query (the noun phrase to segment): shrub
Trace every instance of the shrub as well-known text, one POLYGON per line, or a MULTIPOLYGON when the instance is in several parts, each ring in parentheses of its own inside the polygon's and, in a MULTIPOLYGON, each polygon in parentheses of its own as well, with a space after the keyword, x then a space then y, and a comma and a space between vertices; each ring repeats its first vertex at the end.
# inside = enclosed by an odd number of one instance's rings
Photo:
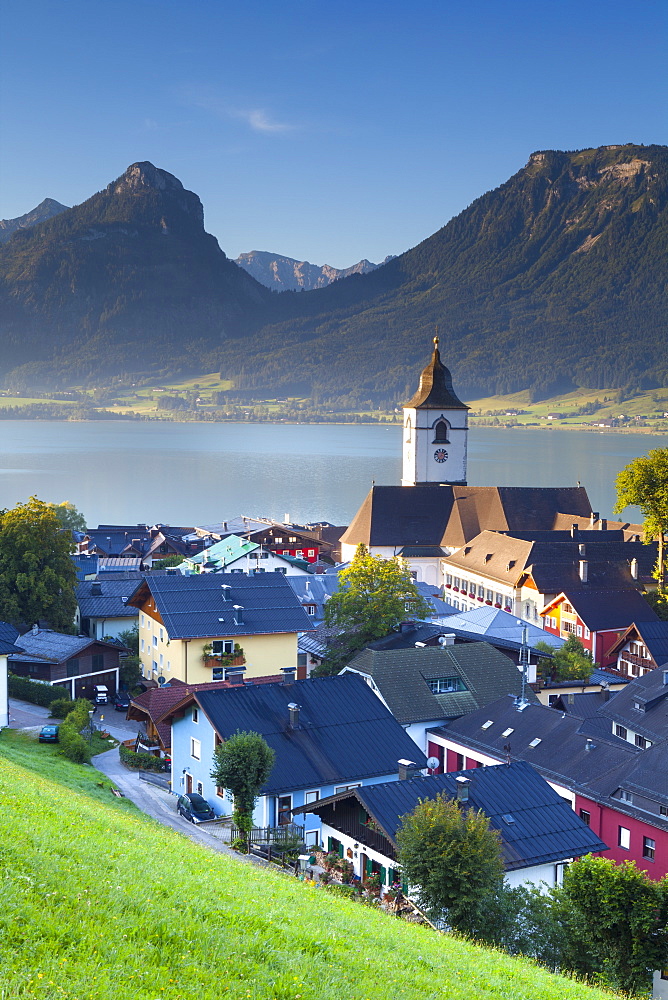
POLYGON ((63 697, 61 698, 57 698, 51 702, 50 709, 50 717, 53 718, 65 719, 70 712, 74 709, 75 703, 69 698, 63 697))
POLYGON ((344 885, 336 883, 328 883, 326 886, 327 891, 334 895, 349 899, 353 899, 355 895, 355 888, 351 885, 344 885))
POLYGON ((89 712, 92 707, 91 703, 85 699, 77 699, 72 709, 66 717, 59 730, 59 740, 61 751, 70 761, 81 764, 90 762, 90 746, 81 734, 81 730, 89 724, 89 712))
POLYGON ((136 752, 121 744, 119 747, 119 755, 122 763, 127 767, 132 769, 152 771, 160 773, 167 770, 167 761, 148 752, 136 752))

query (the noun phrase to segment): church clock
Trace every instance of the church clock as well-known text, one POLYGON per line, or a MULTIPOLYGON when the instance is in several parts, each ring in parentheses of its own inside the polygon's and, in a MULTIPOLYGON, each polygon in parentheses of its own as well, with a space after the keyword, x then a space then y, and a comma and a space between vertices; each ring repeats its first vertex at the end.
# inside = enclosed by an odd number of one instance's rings
POLYGON ((434 458, 436 462, 440 463, 444 463, 448 458, 448 454, 446 450, 441 448, 434 451, 434 458))

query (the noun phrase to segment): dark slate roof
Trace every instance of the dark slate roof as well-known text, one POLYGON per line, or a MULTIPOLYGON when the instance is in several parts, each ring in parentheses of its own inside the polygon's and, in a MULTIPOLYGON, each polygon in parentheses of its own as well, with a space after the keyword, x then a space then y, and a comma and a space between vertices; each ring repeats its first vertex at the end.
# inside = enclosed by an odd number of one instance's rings
MULTIPOLYGON (((637 590, 615 589, 582 589, 566 589, 563 594, 587 627, 592 631, 624 629, 634 622, 658 621, 657 616, 643 596, 637 590)), ((549 609, 549 604, 545 610, 549 609)))
POLYGON ((482 810, 490 821, 490 827, 500 832, 504 867, 510 871, 558 861, 592 852, 604 851, 608 848, 537 772, 527 762, 515 762, 507 766, 480 767, 459 772, 365 786, 348 793, 322 800, 309 810, 315 812, 334 801, 354 796, 382 829, 394 847, 402 816, 413 811, 421 800, 434 798, 442 792, 449 798, 456 798, 458 785, 457 776, 469 778, 469 806, 476 810, 482 810))
POLYGON ((588 516, 591 507, 584 487, 496 487, 431 485, 427 486, 374 486, 365 499, 342 538, 345 543, 396 547, 397 551, 405 546, 461 546, 483 531, 550 530, 560 512, 567 511, 588 516))
POLYGON ((298 637, 298 651, 304 653, 308 653, 317 658, 322 658, 326 653, 331 640, 342 634, 342 629, 337 626, 326 626, 322 624, 316 628, 309 632, 305 632, 298 637))
POLYGON ((86 575, 95 575, 98 571, 99 556, 95 554, 90 555, 78 553, 70 556, 75 567, 77 581, 84 582, 86 575))
POLYGON ((600 708, 607 704, 609 698, 606 691, 567 694, 561 695, 551 707, 555 710, 564 712, 578 719, 590 719, 596 716, 600 708))
POLYGON ((316 788, 326 784, 358 780, 398 773, 398 759, 409 757, 421 768, 426 767, 426 758, 382 703, 360 677, 348 675, 298 681, 292 684, 270 684, 235 689, 198 691, 195 698, 221 738, 227 739, 238 730, 259 732, 275 752, 276 758, 272 773, 261 793, 272 794, 298 788, 316 788), (290 729, 288 705, 291 701, 300 705, 300 725, 298 729, 290 729))
POLYGON ((78 655, 86 648, 96 643, 108 646, 113 645, 100 640, 92 639, 87 636, 75 636, 63 634, 47 629, 39 629, 27 632, 16 640, 16 644, 22 652, 10 655, 9 660, 23 660, 27 658, 34 658, 59 663, 78 655))
POLYGON ((0 654, 4 655, 20 651, 15 643, 19 635, 18 630, 8 623, 0 621, 0 654))
POLYGON ((136 587, 136 581, 116 580, 103 579, 94 581, 85 581, 78 584, 75 591, 78 604, 82 617, 93 618, 136 618, 138 614, 138 609, 125 603, 136 587))
POLYGON ((504 747, 510 745, 510 760, 526 760, 548 779, 585 789, 589 783, 602 776, 640 751, 636 747, 612 734, 612 726, 598 718, 582 720, 539 704, 531 704, 520 711, 510 698, 505 697, 482 709, 447 724, 433 732, 502 761, 508 757, 504 747), (587 737, 593 738, 595 746, 586 750, 587 737), (537 739, 541 741, 534 747, 529 745, 537 739), (493 723, 483 730, 488 721, 493 723))
POLYGON ((434 340, 434 349, 431 360, 423 370, 420 377, 419 388, 410 401, 403 405, 408 408, 434 408, 468 410, 468 406, 461 401, 456 395, 453 388, 451 373, 441 362, 437 336, 434 340))
POLYGON ((215 637, 219 635, 240 636, 309 631, 313 625, 284 576, 278 573, 268 573, 252 576, 222 573, 190 576, 172 575, 158 576, 148 575, 130 597, 129 602, 137 606, 150 592, 170 639, 215 637), (234 623, 234 604, 243 607, 243 622, 238 625, 234 623), (224 600, 222 588, 225 584, 229 589, 224 600))
POLYGON ((607 703, 600 707, 598 714, 605 719, 622 725, 654 742, 668 738, 668 685, 664 684, 664 669, 654 669, 642 677, 633 680, 622 690, 616 693, 607 703))
MULTIPOLYGON (((464 716, 508 694, 519 695, 521 690, 521 673, 509 658, 483 641, 472 644, 379 651, 366 648, 345 668, 345 672, 356 671, 370 676, 384 701, 397 720, 403 725, 464 716), (459 676, 467 690, 436 695, 429 689, 428 680, 459 676)), ((527 697, 533 701, 537 699, 534 693, 527 688, 527 697)))

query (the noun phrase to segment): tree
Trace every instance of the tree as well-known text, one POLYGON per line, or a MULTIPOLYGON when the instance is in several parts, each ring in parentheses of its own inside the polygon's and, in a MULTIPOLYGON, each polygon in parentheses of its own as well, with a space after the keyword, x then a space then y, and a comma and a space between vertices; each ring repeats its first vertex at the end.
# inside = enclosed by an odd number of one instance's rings
POLYGON ((654 881, 643 871, 638 870, 633 861, 617 865, 611 860, 588 856, 573 863, 566 869, 563 888, 564 896, 582 917, 588 946, 593 953, 599 974, 615 988, 635 996, 651 989, 652 971, 666 967, 668 960, 668 878, 654 881))
POLYGON ((434 799, 422 800, 412 812, 402 817, 397 836, 399 860, 404 878, 417 889, 420 904, 429 911, 444 912, 448 922, 454 929, 473 936, 484 923, 485 901, 502 889, 504 873, 499 834, 489 828, 489 821, 482 811, 477 811, 441 793, 434 799))
POLYGON ((250 731, 238 731, 214 751, 213 766, 211 775, 218 787, 222 787, 233 794, 234 802, 234 819, 237 826, 245 832, 251 829, 253 812, 260 788, 268 780, 274 764, 275 754, 260 734, 250 731))
POLYGON ((75 591, 76 573, 70 556, 71 538, 61 530, 60 522, 51 506, 33 496, 28 502, 0 512, 0 618, 16 626, 32 624, 44 619, 55 630, 71 631, 76 605, 75 591))
POLYGON ((355 653, 371 642, 384 636, 405 617, 424 617, 431 612, 430 606, 420 595, 405 563, 398 558, 390 559, 371 555, 364 545, 360 544, 349 567, 339 574, 340 588, 325 604, 325 625, 341 629, 341 635, 333 641, 320 669, 316 673, 337 673, 355 653))
POLYGON ((138 622, 131 627, 119 633, 118 638, 130 651, 129 655, 121 659, 119 675, 120 684, 123 689, 130 691, 138 685, 141 678, 139 651, 139 633, 138 622))
POLYGON ((64 501, 59 504, 49 503, 46 505, 53 510, 62 528, 74 531, 85 533, 87 529, 86 520, 83 514, 78 510, 74 504, 68 501, 64 501))
POLYGON ((636 458, 621 471, 616 478, 617 502, 614 509, 615 513, 620 513, 629 505, 637 505, 643 514, 645 542, 649 543, 657 536, 659 550, 658 555, 657 576, 659 588, 663 592, 665 581, 665 535, 668 530, 668 448, 651 449, 647 455, 636 458))
POLYGON ((543 678, 552 681, 587 679, 596 666, 581 642, 575 635, 569 634, 563 646, 556 648, 543 641, 536 643, 536 649, 546 653, 550 653, 552 658, 543 657, 538 660, 537 669, 543 678))

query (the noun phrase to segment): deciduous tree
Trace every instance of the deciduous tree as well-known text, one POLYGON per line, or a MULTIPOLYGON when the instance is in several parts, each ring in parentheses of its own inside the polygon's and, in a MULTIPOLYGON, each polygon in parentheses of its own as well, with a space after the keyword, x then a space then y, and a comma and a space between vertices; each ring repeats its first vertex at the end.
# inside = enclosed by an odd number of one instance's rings
POLYGON ((319 673, 337 673, 353 655, 368 643, 385 635, 402 620, 408 617, 423 617, 431 612, 429 605, 420 595, 405 563, 398 558, 386 559, 380 556, 372 556, 364 545, 360 544, 349 567, 339 574, 340 588, 325 604, 325 625, 341 629, 341 635, 333 641, 319 673))
POLYGON ((79 532, 86 532, 87 529, 86 520, 83 514, 78 510, 74 504, 68 501, 64 501, 58 504, 52 503, 47 504, 54 512, 62 528, 68 529, 79 532))
POLYGON ((617 502, 614 509, 617 513, 622 512, 629 505, 637 505, 643 514, 645 539, 647 543, 658 537, 658 558, 657 575, 660 590, 664 590, 665 580, 665 536, 668 531, 668 448, 649 450, 648 455, 636 458, 621 471, 616 478, 617 502))
POLYGON ((214 750, 214 762, 211 776, 215 781, 217 786, 222 787, 232 793, 234 799, 235 821, 241 830, 249 831, 252 827, 252 816, 260 788, 268 780, 274 764, 275 754, 260 734, 250 731, 239 731, 214 750))
POLYGON ((586 651, 580 639, 570 633, 562 647, 556 648, 543 641, 536 642, 536 648, 542 652, 551 654, 551 658, 543 657, 538 660, 537 668, 541 676, 552 681, 585 679, 589 677, 596 665, 586 651))
POLYGON ((33 496, 27 503, 19 504, 13 509, 0 512, 0 618, 16 626, 32 624, 44 619, 53 629, 69 631, 72 627, 76 605, 74 589, 76 580, 75 568, 70 558, 71 538, 61 530, 61 525, 51 506, 33 496))
POLYGON ((504 874, 499 834, 489 828, 489 819, 482 813, 442 794, 435 798, 422 800, 412 812, 402 817, 402 824, 397 833, 399 860, 404 878, 417 890, 420 903, 428 910, 445 914, 448 923, 455 929, 467 934, 474 934, 480 926, 486 900, 501 891, 504 874))

